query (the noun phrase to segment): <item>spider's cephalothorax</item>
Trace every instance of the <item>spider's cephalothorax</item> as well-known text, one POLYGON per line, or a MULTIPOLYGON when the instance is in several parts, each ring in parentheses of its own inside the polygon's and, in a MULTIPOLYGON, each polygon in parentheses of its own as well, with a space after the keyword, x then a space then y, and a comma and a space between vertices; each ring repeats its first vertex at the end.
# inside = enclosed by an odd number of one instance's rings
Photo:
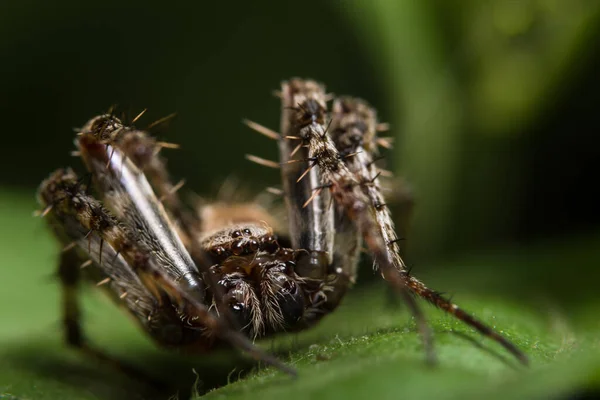
POLYGON ((207 350, 218 343, 226 343, 293 374, 293 370, 253 345, 251 339, 283 331, 293 331, 309 327, 336 308, 356 278, 360 249, 365 247, 384 277, 401 295, 415 315, 429 355, 433 360, 430 333, 413 293, 449 313, 496 341, 526 364, 528 358, 508 340, 411 276, 399 254, 398 237, 382 192, 377 161, 380 146, 389 147, 390 140, 376 135, 385 126, 377 122, 375 110, 362 100, 349 97, 335 97, 331 113, 326 109, 329 98, 322 85, 310 80, 293 79, 281 85, 282 114, 280 134, 248 120, 249 126, 279 143, 279 164, 250 155, 250 159, 281 170, 288 229, 281 229, 276 212, 257 203, 203 202, 195 214, 187 208, 175 192, 183 185, 172 183, 159 150, 177 146, 153 139, 147 132, 127 125, 111 113, 92 118, 77 134, 76 147, 92 179, 79 179, 71 169, 56 171, 40 185, 38 197, 49 223, 64 247, 60 257, 59 275, 64 289, 64 320, 68 342, 98 356, 100 352, 90 347, 81 330, 75 289, 81 275, 103 287, 137 319, 142 327, 161 345, 191 351, 207 350))
POLYGON ((224 304, 229 307, 239 327, 252 337, 259 337, 280 331, 301 329, 310 321, 310 309, 315 303, 315 297, 320 291, 320 285, 303 278, 296 273, 297 251, 280 246, 271 228, 264 222, 250 222, 243 224, 234 224, 219 230, 205 234, 200 240, 202 245, 211 255, 214 264, 209 270, 218 277, 218 283, 222 287, 224 304))

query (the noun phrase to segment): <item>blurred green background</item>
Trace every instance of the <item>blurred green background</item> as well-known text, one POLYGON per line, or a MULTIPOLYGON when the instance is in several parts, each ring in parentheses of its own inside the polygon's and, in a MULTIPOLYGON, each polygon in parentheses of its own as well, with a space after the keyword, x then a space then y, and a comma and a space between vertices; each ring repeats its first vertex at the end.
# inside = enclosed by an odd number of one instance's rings
MULTIPOLYGON (((181 150, 166 152, 173 175, 187 178, 187 187, 201 195, 213 195, 225 178, 234 175, 255 192, 277 183, 278 173, 244 161, 246 152, 276 160, 276 146, 240 124, 244 117, 277 129, 280 106, 272 94, 283 80, 293 76, 310 77, 326 83, 330 92, 362 96, 378 109, 381 120, 389 122, 397 144, 388 158, 393 170, 410 181, 417 203, 407 238, 407 257, 416 274, 430 276, 450 290, 511 294, 518 299, 542 297, 566 306, 596 298, 600 255, 600 217, 595 167, 600 155, 599 123, 600 85, 600 3, 593 0, 492 0, 254 1, 250 2, 114 1, 91 2, 26 0, 0 3, 0 116, 3 141, 0 174, 0 255, 0 276, 7 290, 0 312, 9 314, 16 291, 24 296, 32 280, 51 274, 55 251, 40 223, 31 221, 36 185, 57 167, 81 164, 71 156, 73 129, 115 103, 132 116, 148 107, 140 126, 173 112, 178 116, 167 128, 155 132, 163 140, 181 144, 181 150), (19 267, 7 260, 23 260, 19 267)), ((18 328, 19 316, 10 321, 18 328)))

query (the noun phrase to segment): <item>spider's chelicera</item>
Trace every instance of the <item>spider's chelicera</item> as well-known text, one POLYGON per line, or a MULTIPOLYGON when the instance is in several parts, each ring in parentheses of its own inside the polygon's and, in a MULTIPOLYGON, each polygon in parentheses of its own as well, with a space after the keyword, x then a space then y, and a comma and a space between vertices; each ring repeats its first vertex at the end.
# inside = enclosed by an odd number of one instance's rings
POLYGON ((59 169, 41 184, 38 195, 42 212, 64 247, 60 257, 59 274, 63 287, 64 320, 67 342, 97 356, 108 359, 86 341, 80 326, 76 287, 81 278, 90 279, 103 288, 136 317, 142 327, 161 345, 188 351, 205 351, 220 343, 227 343, 292 374, 293 369, 251 344, 253 339, 278 332, 300 330, 311 326, 337 307, 356 277, 360 249, 366 247, 383 276, 402 296, 417 319, 430 361, 434 358, 429 330, 413 294, 448 312, 505 347, 525 364, 528 358, 507 339, 410 275, 401 257, 394 225, 381 190, 378 147, 389 147, 389 139, 377 137, 385 124, 378 124, 374 109, 360 99, 345 97, 334 98, 331 112, 326 111, 329 97, 321 84, 309 80, 293 79, 281 85, 282 114, 280 134, 248 120, 249 127, 278 142, 280 161, 274 162, 249 155, 250 160, 281 170, 282 188, 288 227, 283 229, 274 212, 254 203, 237 204, 205 203, 195 213, 185 206, 176 193, 182 184, 173 184, 159 150, 177 146, 155 140, 144 131, 126 125, 111 113, 93 118, 77 133, 75 153, 81 157, 90 175, 80 178, 70 169, 59 169))

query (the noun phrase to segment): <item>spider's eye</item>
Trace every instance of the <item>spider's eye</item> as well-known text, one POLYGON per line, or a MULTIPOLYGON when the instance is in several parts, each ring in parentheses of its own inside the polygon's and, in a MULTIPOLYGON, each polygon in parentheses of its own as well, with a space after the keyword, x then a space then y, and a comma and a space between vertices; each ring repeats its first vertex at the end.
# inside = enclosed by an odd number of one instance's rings
POLYGON ((267 252, 272 253, 273 253, 279 249, 279 244, 276 237, 272 235, 268 235, 260 237, 260 242, 263 247, 267 252))
POLYGON ((226 250, 222 247, 220 246, 216 247, 211 249, 211 250, 213 254, 217 256, 221 256, 224 255, 226 250))
POLYGON ((234 255, 238 256, 244 253, 244 246, 242 241, 240 240, 237 241, 235 241, 231 246, 231 250, 234 255))
POLYGON ((259 245, 258 241, 254 238, 250 238, 247 245, 251 252, 255 252, 258 250, 259 246, 259 245))
POLYGON ((278 302, 284 318, 285 325, 292 326, 303 316, 305 306, 304 301, 304 297, 300 288, 296 282, 288 278, 282 285, 277 295, 278 299, 278 302))

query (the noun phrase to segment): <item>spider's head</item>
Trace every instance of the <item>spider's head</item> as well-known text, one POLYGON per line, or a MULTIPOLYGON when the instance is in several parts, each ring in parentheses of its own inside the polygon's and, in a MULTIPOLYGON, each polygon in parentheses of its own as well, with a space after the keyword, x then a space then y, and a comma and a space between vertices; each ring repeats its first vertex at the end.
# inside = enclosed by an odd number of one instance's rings
POLYGON ((295 265, 296 252, 290 249, 280 248, 273 252, 260 250, 253 254, 238 256, 230 256, 213 270, 219 275, 219 281, 224 293, 223 303, 228 306, 239 327, 251 337, 257 337, 280 331, 291 330, 302 324, 307 302, 304 286, 304 280, 295 273, 295 265))

